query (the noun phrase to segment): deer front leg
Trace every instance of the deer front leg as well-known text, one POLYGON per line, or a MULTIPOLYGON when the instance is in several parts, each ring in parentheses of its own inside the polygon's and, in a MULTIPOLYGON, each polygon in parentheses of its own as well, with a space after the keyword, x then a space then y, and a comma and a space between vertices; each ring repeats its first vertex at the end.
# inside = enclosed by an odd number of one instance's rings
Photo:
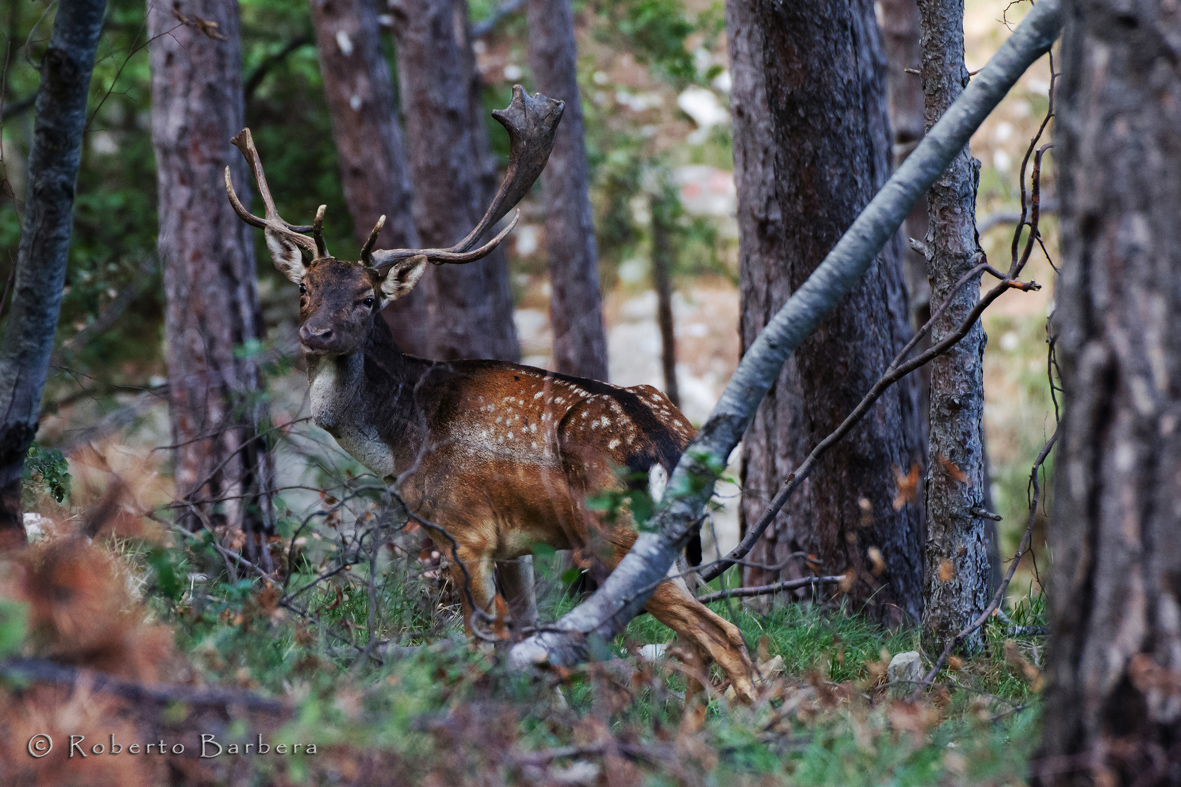
POLYGON ((478 626, 482 630, 489 628, 487 623, 478 621, 473 624, 474 609, 478 608, 485 613, 494 614, 493 602, 496 595, 495 582, 491 556, 461 545, 457 550, 458 561, 452 558, 451 570, 453 579, 460 594, 465 631, 470 638, 474 636, 473 626, 478 626))

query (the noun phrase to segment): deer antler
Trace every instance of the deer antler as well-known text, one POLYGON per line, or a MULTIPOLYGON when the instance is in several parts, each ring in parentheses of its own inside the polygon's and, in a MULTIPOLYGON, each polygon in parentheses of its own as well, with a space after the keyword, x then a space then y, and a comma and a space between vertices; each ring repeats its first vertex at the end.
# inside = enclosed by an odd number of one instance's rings
POLYGON ((492 112, 493 117, 507 129, 510 140, 510 158, 505 178, 486 213, 474 229, 460 242, 448 249, 409 249, 375 250, 370 255, 372 265, 382 271, 401 260, 421 254, 434 264, 464 264, 480 259, 493 251, 514 227, 519 217, 519 210, 507 227, 483 246, 473 248, 486 231, 495 225, 529 190, 545 166, 553 146, 558 124, 564 110, 564 102, 539 94, 530 97, 520 85, 514 85, 510 107, 492 112))
POLYGON ((268 186, 259 155, 254 145, 250 129, 245 128, 230 141, 242 152, 253 172, 265 210, 265 218, 261 219, 251 214, 242 204, 233 188, 229 166, 225 171, 225 181, 228 197, 235 211, 243 221, 252 226, 265 229, 286 237, 305 250, 315 259, 329 256, 322 235, 322 222, 326 206, 322 205, 318 209, 314 224, 310 226, 291 225, 279 216, 268 186), (315 237, 310 238, 304 233, 312 231, 315 237))

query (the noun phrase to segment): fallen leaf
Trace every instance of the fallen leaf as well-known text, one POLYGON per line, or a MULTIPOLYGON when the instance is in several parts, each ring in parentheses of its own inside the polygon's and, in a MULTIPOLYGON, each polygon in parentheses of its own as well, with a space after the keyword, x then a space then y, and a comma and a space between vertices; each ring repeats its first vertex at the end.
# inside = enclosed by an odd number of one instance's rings
POLYGON ((946 457, 942 455, 937 455, 937 461, 951 479, 958 483, 966 483, 968 479, 967 475, 956 464, 946 457))
POLYGON ((893 503, 894 510, 898 511, 906 505, 917 501, 917 494, 919 479, 919 466, 916 462, 911 468, 908 474, 904 475, 897 465, 893 466, 896 482, 897 491, 893 503))
POLYGON ((939 564, 938 574, 940 581, 945 582, 951 581, 955 575, 955 570, 954 565, 951 560, 945 559, 939 564))
POLYGON ((876 547, 872 546, 866 551, 871 565, 871 571, 874 576, 879 576, 885 572, 887 566, 881 551, 876 547))

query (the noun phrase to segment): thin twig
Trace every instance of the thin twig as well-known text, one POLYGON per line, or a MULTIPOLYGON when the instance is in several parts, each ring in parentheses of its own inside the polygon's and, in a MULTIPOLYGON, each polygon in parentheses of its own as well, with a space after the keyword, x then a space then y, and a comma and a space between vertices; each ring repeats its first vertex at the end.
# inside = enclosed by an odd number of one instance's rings
POLYGON ((697 600, 704 603, 732 598, 751 597, 766 595, 808 587, 839 583, 846 579, 842 576, 817 576, 783 581, 768 585, 727 589, 698 596, 697 600))

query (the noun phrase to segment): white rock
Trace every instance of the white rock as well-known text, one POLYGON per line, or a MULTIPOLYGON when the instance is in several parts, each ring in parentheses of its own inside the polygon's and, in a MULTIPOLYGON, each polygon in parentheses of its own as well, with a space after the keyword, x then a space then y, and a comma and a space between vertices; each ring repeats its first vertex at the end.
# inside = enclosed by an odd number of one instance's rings
POLYGON ((916 650, 895 654, 887 667, 887 675, 891 688, 891 692, 897 696, 903 696, 912 692, 923 676, 923 668, 921 655, 916 650))

